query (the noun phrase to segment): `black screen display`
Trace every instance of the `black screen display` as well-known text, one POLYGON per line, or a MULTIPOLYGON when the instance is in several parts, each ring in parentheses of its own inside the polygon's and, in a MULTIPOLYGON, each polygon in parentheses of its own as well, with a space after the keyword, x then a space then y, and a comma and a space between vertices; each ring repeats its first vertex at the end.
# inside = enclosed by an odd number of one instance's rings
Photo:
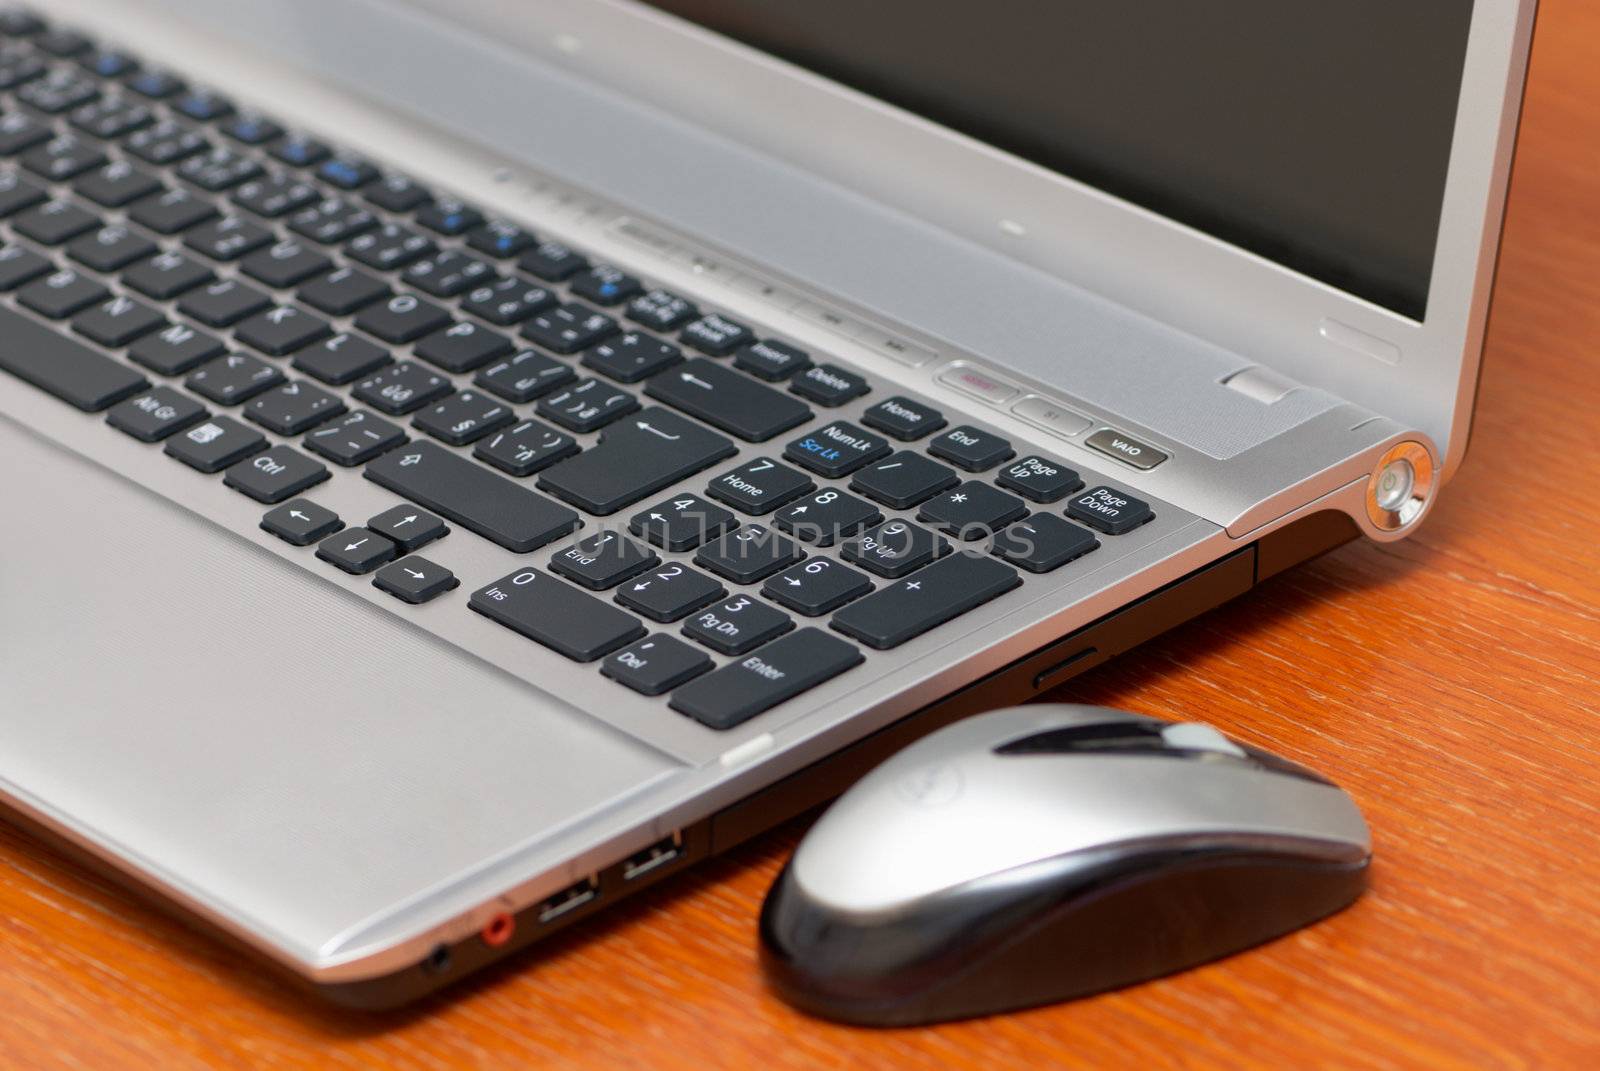
POLYGON ((1415 319, 1424 315, 1472 7, 1466 0, 655 0, 657 6, 1065 175, 1070 176, 1415 319))

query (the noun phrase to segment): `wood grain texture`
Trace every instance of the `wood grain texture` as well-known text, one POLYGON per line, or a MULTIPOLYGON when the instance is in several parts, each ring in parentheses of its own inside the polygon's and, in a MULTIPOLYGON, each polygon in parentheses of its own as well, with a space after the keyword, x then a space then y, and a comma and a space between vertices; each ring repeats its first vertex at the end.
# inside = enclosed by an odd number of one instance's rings
POLYGON ((1568 1068, 1600 1066, 1600 647, 1600 77, 1600 7, 1589 0, 1547 0, 1541 16, 1473 446, 1466 465, 1419 536, 1396 545, 1355 544, 1294 572, 1074 683, 1064 697, 1175 717, 1198 717, 1320 769, 1347 787, 1368 812, 1378 853, 1373 891, 1344 915, 1245 955, 1160 982, 1064 1006, 935 1029, 870 1032, 817 1023, 790 1011, 763 990, 754 955, 754 925, 763 893, 799 830, 781 829, 505 969, 402 1015, 330 1012, 289 990, 255 964, 77 869, 39 842, 0 826, 0 1067, 743 1067, 1568 1068))

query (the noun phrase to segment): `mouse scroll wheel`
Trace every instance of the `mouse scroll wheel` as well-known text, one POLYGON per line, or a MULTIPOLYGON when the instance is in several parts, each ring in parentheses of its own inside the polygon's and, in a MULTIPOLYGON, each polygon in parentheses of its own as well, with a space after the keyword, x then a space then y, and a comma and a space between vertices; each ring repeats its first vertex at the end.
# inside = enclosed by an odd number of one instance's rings
POLYGON ((1177 723, 1161 729, 1161 736, 1166 746, 1184 750, 1213 752, 1241 759, 1248 758, 1247 752, 1211 726, 1200 723, 1177 723))

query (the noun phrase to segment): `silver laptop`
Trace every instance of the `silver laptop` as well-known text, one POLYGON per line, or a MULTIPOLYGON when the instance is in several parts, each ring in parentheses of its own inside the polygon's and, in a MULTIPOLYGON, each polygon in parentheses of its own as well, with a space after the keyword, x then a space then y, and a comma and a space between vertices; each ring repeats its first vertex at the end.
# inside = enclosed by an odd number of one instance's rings
POLYGON ((1348 538, 1402 538, 1424 518, 1465 448, 1534 9, 1533 0, 989 4, 747 0, 51 0, 47 10, 0 14, 0 793, 10 817, 53 835, 345 1004, 394 1005, 526 947, 823 800, 916 735, 971 712, 1028 699, 1348 538))

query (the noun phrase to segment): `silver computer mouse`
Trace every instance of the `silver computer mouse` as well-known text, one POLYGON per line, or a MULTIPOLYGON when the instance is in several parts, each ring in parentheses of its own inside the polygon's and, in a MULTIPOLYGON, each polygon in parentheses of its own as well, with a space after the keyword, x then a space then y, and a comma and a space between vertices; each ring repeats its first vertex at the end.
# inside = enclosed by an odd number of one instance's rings
POLYGON ((1205 724, 1172 723, 1099 707, 1034 704, 960 721, 905 749, 863 778, 818 819, 770 890, 761 918, 763 964, 770 982, 790 1003, 828 1018, 867 1024, 900 1025, 974 1016, 1071 998, 1148 979, 1233 953, 1309 923, 1351 903, 1365 888, 1371 841, 1360 811, 1344 791, 1302 766, 1230 740, 1205 724))

